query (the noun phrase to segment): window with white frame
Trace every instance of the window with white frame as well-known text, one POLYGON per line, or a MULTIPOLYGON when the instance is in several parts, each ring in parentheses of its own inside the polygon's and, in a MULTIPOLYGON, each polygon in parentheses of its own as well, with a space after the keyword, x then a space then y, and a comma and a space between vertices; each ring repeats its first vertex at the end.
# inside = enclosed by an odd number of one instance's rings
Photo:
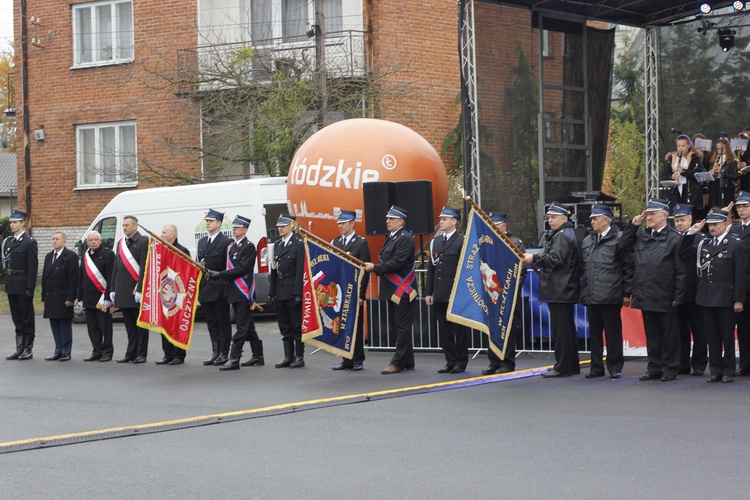
MULTIPOLYGON (((273 38, 284 37, 305 36, 309 24, 315 24, 314 2, 309 0, 245 0, 245 8, 249 13, 251 39, 256 42, 273 38)), ((325 31, 329 33, 343 31, 343 0, 324 0, 325 31)))
POLYGON ((90 2, 73 5, 72 10, 73 20, 74 66, 83 66, 113 64, 132 61, 134 56, 132 0, 90 2))
POLYGON ((550 57, 549 30, 543 30, 542 33, 542 56, 545 57, 550 57))
POLYGON ((113 187, 137 184, 136 126, 135 122, 117 122, 80 125, 76 126, 77 156, 77 188, 113 187))

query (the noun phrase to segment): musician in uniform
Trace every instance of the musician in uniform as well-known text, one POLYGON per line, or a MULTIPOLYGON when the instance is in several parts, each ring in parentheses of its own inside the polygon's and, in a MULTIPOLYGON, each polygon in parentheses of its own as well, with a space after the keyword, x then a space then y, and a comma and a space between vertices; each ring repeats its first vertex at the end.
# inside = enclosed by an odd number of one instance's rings
POLYGON ((738 179, 738 165, 736 157, 731 147, 729 142, 724 136, 716 141, 715 146, 715 150, 711 158, 711 172, 716 180, 709 182, 709 207, 725 207, 734 200, 735 194, 735 185, 738 179))
POLYGON ((112 275, 115 262, 115 255, 113 251, 103 246, 100 232, 92 231, 87 234, 86 241, 88 248, 84 254, 79 275, 78 300, 82 303, 85 313, 88 333, 92 346, 92 354, 83 361, 88 362, 98 361, 103 362, 111 361, 114 353, 112 316, 110 310, 112 303, 106 292, 108 285, 108 280, 112 275))
POLYGON ((412 235, 404 229, 408 214, 406 209, 393 205, 386 214, 386 226, 389 232, 379 254, 380 264, 367 262, 365 268, 367 272, 373 272, 380 277, 379 290, 379 299, 384 300, 388 307, 389 332, 396 334, 396 349, 389 364, 380 374, 392 374, 415 368, 412 334, 413 310, 413 301, 417 293, 412 287, 415 271, 414 258, 415 246, 412 235))
POLYGON ((465 371, 469 358, 468 351, 470 339, 470 330, 464 326, 447 320, 449 301, 463 246, 464 236, 457 231, 457 225, 460 219, 460 210, 449 206, 444 206, 439 216, 439 230, 443 233, 438 235, 430 242, 430 259, 428 264, 427 277, 425 289, 425 305, 434 307, 440 336, 440 340, 447 364, 437 372, 457 374, 465 371))
MULTIPOLYGON (((231 339, 231 322, 229 305, 226 300, 225 289, 225 283, 219 280, 209 280, 205 274, 200 284, 199 301, 206 317, 206 322, 212 345, 212 356, 202 362, 204 366, 220 366, 227 362, 231 339)), ((197 246, 197 259, 207 270, 222 271, 226 269, 226 263, 227 249, 230 243, 229 238, 220 231, 224 214, 210 208, 205 217, 206 230, 208 234, 199 240, 197 246)))
MULTIPOLYGON (((163 359, 154 363, 157 365, 168 365, 173 366, 183 364, 186 356, 186 350, 176 346, 169 341, 166 335, 161 335, 161 339, 162 349, 164 353, 163 359)), ((178 231, 176 226, 172 224, 166 224, 162 229, 160 234, 161 238, 185 254, 190 257, 189 250, 178 242, 178 231)))
POLYGON ((735 375, 735 343, 734 339, 735 321, 735 314, 742 313, 747 290, 746 267, 746 252, 740 239, 730 232, 729 212, 719 209, 712 209, 705 220, 691 226, 688 238, 694 239, 693 248, 695 253, 698 278, 698 289, 696 302, 702 306, 709 346, 709 367, 711 375, 707 382, 717 382, 732 383, 735 375), (708 223, 710 237, 705 237, 698 232, 708 223))
MULTIPOLYGON (((496 373, 507 373, 515 371, 516 361, 516 343, 522 331, 523 286, 527 273, 527 266, 523 265, 521 271, 517 293, 512 327, 508 331, 507 345, 504 359, 502 360, 496 355, 492 349, 488 349, 489 366, 482 371, 482 375, 488 375, 496 373)), ((507 228, 507 213, 497 212, 490 212, 488 215, 493 222, 496 228, 510 238, 510 239, 522 253, 526 251, 525 245, 521 239, 511 233, 507 228)))
MULTIPOLYGON (((750 376, 750 289, 748 289, 748 296, 743 299, 743 310, 736 315, 737 333, 737 339, 739 350, 739 367, 736 373, 737 376, 750 376)), ((731 225, 730 232, 741 240, 747 253, 750 253, 750 192, 744 191, 740 191, 736 199, 734 206, 741 220, 731 225)))
POLYGON ((680 345, 676 311, 679 304, 687 301, 686 292, 686 264, 681 255, 682 237, 666 224, 670 206, 665 200, 653 199, 648 202, 645 212, 634 217, 625 229, 620 239, 620 243, 624 249, 633 252, 635 270, 632 291, 631 306, 642 310, 646 338, 648 362, 647 373, 640 377, 641 381, 660 379, 665 382, 675 381, 680 365, 680 345), (647 229, 641 232, 637 230, 647 220, 647 229))
POLYGON ((114 269, 107 289, 113 305, 121 311, 128 338, 127 348, 124 357, 116 360, 117 364, 131 362, 135 364, 145 363, 147 359, 149 334, 148 330, 137 326, 141 296, 143 271, 145 267, 149 244, 149 238, 141 235, 138 231, 138 221, 136 217, 128 215, 123 218, 122 228, 125 236, 119 240, 117 245, 114 269))
POLYGON ((45 257, 41 283, 41 297, 44 308, 43 317, 48 318, 53 335, 55 346, 54 354, 44 359, 47 361, 70 361, 73 340, 72 321, 74 314, 73 306, 76 296, 79 267, 79 262, 76 253, 66 248, 67 237, 62 231, 55 231, 52 235, 52 250, 45 257))
MULTIPOLYGON (((356 211, 342 210, 336 222, 342 235, 334 239, 331 243, 334 247, 338 248, 363 262, 368 262, 372 258, 366 238, 357 234, 354 229, 356 221, 356 211)), ((361 282, 358 301, 359 313, 354 343, 353 355, 351 360, 343 359, 339 364, 332 367, 333 370, 350 370, 359 371, 363 369, 363 363, 365 359, 364 342, 364 303, 369 282, 369 273, 364 273, 361 282)))
POLYGON ((669 194, 669 205, 673 206, 677 203, 685 203, 692 204, 698 210, 703 209, 703 190, 700 182, 696 179, 695 174, 704 171, 701 157, 693 152, 693 144, 689 136, 682 134, 677 137, 676 141, 677 151, 668 153, 665 158, 666 178, 678 183, 669 194))
POLYGON ((551 326, 555 341, 555 366, 541 375, 546 378, 564 377, 580 373, 580 368, 577 341, 577 331, 574 320, 574 305, 579 300, 581 270, 580 251, 572 223, 568 222, 570 213, 567 207, 554 201, 547 210, 549 228, 553 231, 546 238, 544 249, 538 254, 524 253, 524 263, 528 265, 535 263, 540 269, 540 301, 548 303, 551 326))
POLYGON ((300 236, 294 232, 293 227, 296 217, 286 214, 280 214, 276 224, 281 237, 274 245, 274 268, 271 273, 269 287, 269 297, 277 312, 277 320, 282 338, 284 350, 284 359, 275 364, 275 368, 300 368, 305 366, 304 357, 304 346, 301 337, 303 273, 305 255, 304 244, 300 236))
POLYGON ((13 234, 4 240, 2 247, 6 273, 5 288, 8 298, 12 319, 15 327, 16 339, 16 351, 5 358, 9 360, 29 360, 33 358, 33 347, 35 336, 35 324, 33 304, 33 299, 38 269, 38 251, 37 242, 25 232, 26 213, 16 209, 11 214, 9 218, 10 227, 13 234))
MULTIPOLYGON (((747 167, 750 162, 750 148, 746 145, 745 150, 740 149, 734 153, 737 153, 739 181, 739 189, 743 191, 750 192, 750 172, 747 171, 743 172, 743 169, 747 167)), ((741 139, 750 140, 750 127, 746 127, 741 133, 737 135, 737 139, 741 139)), ((744 309, 747 310, 746 306, 744 309)))

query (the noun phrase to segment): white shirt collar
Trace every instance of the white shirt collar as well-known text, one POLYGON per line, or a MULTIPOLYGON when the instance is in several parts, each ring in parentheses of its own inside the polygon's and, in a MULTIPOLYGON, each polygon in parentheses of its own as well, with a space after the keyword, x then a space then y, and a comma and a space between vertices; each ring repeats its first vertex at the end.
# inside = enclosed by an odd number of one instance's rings
POLYGON ((456 231, 455 228, 453 231, 449 233, 444 233, 446 240, 450 239, 452 236, 456 231))

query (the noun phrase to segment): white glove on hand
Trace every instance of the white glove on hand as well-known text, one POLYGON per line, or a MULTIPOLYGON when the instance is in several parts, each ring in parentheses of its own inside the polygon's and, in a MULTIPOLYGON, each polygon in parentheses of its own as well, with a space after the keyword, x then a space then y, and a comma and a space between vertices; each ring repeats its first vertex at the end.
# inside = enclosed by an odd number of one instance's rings
POLYGON ((115 292, 111 292, 110 294, 110 298, 113 304, 115 301, 115 292))
POLYGON ((109 300, 104 300, 103 304, 106 309, 110 309, 108 308, 112 307, 113 302, 109 300))
POLYGON ((135 292, 134 297, 136 303, 140 303, 141 301, 142 296, 141 292, 135 292))

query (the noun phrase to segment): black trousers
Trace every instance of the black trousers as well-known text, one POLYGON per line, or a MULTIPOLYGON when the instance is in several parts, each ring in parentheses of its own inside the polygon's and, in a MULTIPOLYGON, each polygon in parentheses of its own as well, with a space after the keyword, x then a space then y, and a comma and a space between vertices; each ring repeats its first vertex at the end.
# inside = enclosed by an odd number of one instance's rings
POLYGON ((390 300, 387 301, 389 324, 389 336, 396 334, 396 350, 393 355, 390 364, 403 369, 411 369, 415 366, 413 346, 412 330, 414 303, 409 300, 408 296, 404 296, 398 305, 390 300))
POLYGON ((8 299, 12 318, 15 328, 16 336, 20 336, 24 337, 25 346, 32 349, 35 336, 35 321, 32 297, 28 297, 24 294, 8 294, 8 299))
POLYGON ((691 369, 703 372, 708 364, 708 353, 706 331, 702 311, 702 307, 692 302, 678 305, 677 311, 680 346, 680 373, 687 374, 691 372, 691 369), (691 335, 692 337, 692 359, 691 356, 691 335))
POLYGON ((364 337, 364 306, 360 304, 358 315, 359 313, 357 326, 355 332, 353 355, 352 359, 350 360, 343 358, 341 359, 345 366, 361 365, 365 360, 364 337))
POLYGON ((739 347, 739 371, 743 374, 750 374, 750 298, 744 302, 744 308, 743 312, 736 314, 737 334, 737 339, 739 347))
POLYGON ((488 348, 488 356, 490 363, 490 367, 496 369, 506 367, 515 371, 516 361, 516 343, 522 332, 522 310, 523 304, 521 291, 523 287, 519 285, 519 293, 516 299, 516 306, 514 312, 512 327, 508 331, 507 345, 504 360, 502 360, 493 352, 491 348, 488 348))
POLYGON ((462 325, 447 320, 448 302, 435 302, 434 305, 440 336, 440 340, 446 360, 446 364, 452 367, 457 366, 463 368, 467 366, 469 359, 468 352, 470 337, 470 329, 462 325))
POLYGON ((104 311, 94 308, 86 308, 85 310, 88 334, 92 345, 92 355, 103 357, 112 357, 114 352, 113 343, 113 334, 112 315, 104 311))
POLYGON ((168 360, 179 359, 184 361, 186 354, 185 350, 176 346, 169 341, 165 335, 161 335, 161 339, 162 347, 164 353, 164 357, 168 360))
POLYGON ((550 315, 550 322, 555 341, 555 358, 556 362, 553 369, 558 372, 568 374, 573 374, 580 373, 580 369, 577 338, 577 333, 574 321, 574 304, 570 303, 558 303, 550 302, 548 304, 550 315))
POLYGON ((735 315, 732 307, 703 307, 703 314, 709 349, 709 368, 712 376, 734 376, 736 364, 735 346, 734 337, 735 315))
POLYGON ((621 305, 597 304, 588 306, 589 315, 591 358, 590 373, 604 374, 603 352, 604 346, 604 338, 606 338, 607 352, 606 366, 609 373, 621 372, 624 366, 621 312, 621 305))
POLYGON ((277 316, 277 320, 282 338, 283 342, 301 342, 301 334, 302 306, 301 302, 297 302, 293 299, 276 300, 277 316))
POLYGON ((137 318, 139 314, 139 308, 120 308, 123 315, 123 322, 127 331, 128 342, 125 357, 132 360, 138 357, 147 357, 148 351, 149 332, 145 329, 137 326, 137 318))
POLYGON ((220 350, 225 353, 228 351, 231 340, 231 324, 229 304, 224 300, 219 300, 200 304, 204 311, 207 326, 212 343, 219 343, 220 350))
POLYGON ((662 374, 668 376, 676 376, 679 370, 680 362, 680 346, 676 312, 668 313, 649 311, 642 311, 645 332, 646 336, 648 364, 647 369, 649 375, 654 375, 662 374))
POLYGON ((241 301, 239 302, 233 302, 231 305, 235 312, 235 333, 232 338, 232 343, 239 345, 244 344, 245 341, 253 342, 259 340, 252 315, 249 302, 245 301, 241 301))
POLYGON ((54 354, 71 355, 73 338, 72 325, 72 319, 60 319, 50 318, 49 321, 55 343, 55 349, 54 354))

